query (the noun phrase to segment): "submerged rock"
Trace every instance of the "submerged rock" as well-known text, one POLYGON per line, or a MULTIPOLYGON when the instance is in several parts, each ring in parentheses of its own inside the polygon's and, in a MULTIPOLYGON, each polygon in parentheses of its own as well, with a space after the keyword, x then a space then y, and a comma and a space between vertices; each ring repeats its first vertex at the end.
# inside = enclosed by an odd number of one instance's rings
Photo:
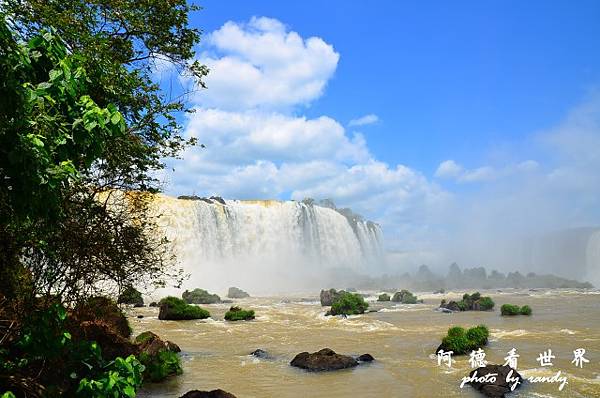
POLYGON ((230 287, 228 290, 227 297, 230 298, 238 299, 247 298, 251 296, 246 292, 236 287, 230 287))
POLYGON ((469 377, 473 380, 474 376, 478 379, 469 382, 470 385, 477 390, 488 397, 495 398, 504 398, 506 394, 511 392, 511 386, 518 380, 517 389, 521 386, 523 379, 517 371, 507 366, 496 365, 490 364, 485 367, 481 367, 470 372, 469 377), (509 375, 516 380, 510 383, 506 381, 509 375), (491 376, 487 377, 485 376, 489 374, 495 374, 495 377, 491 376))
POLYGON ((217 390, 207 391, 193 390, 188 392, 179 398, 237 398, 234 395, 225 391, 220 389, 215 389, 217 390))
POLYGON ((262 349, 257 349, 251 353, 249 354, 252 356, 263 359, 272 359, 273 357, 266 351, 262 349))
POLYGON ((296 355, 289 365, 311 371, 327 371, 336 370, 354 367, 358 365, 358 362, 350 356, 338 354, 328 348, 323 349, 314 353, 303 352, 296 355))

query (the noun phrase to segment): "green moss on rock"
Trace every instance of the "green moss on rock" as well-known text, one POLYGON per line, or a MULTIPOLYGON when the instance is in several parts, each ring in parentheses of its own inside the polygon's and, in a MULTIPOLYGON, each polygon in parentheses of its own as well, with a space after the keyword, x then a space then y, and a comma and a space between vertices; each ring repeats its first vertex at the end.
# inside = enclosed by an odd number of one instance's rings
POLYGON ((168 296, 170 297, 163 298, 159 303, 160 309, 158 318, 161 320, 180 320, 203 319, 210 317, 210 313, 205 309, 185 303, 183 300, 176 297, 168 296))
POLYGON ((345 292, 335 300, 332 305, 330 311, 327 312, 326 315, 350 315, 363 314, 368 308, 368 304, 361 295, 345 292))
POLYGON ((229 321, 250 320, 255 319, 255 312, 252 310, 245 310, 241 308, 236 306, 232 306, 229 311, 225 314, 225 320, 229 321))
POLYGON ((211 294, 207 290, 197 288, 191 291, 186 290, 182 295, 182 299, 188 304, 210 304, 219 303, 221 300, 219 296, 215 294, 211 294))
POLYGON ((465 330, 464 328, 456 326, 449 329, 447 335, 442 339, 442 343, 435 352, 438 352, 441 348, 445 351, 452 351, 456 355, 461 355, 466 354, 473 350, 483 347, 487 344, 489 336, 489 332, 487 327, 483 325, 481 325, 465 330))
POLYGON ((413 295, 410 291, 404 289, 400 291, 395 293, 391 300, 395 302, 398 302, 404 304, 415 304, 418 302, 417 297, 413 295))
POLYGON ((527 315, 531 315, 532 311, 530 307, 527 305, 520 307, 516 305, 508 304, 503 304, 501 307, 501 315, 504 316, 527 315))
POLYGON ((380 295, 379 294, 378 300, 379 302, 383 302, 390 301, 390 295, 386 294, 388 293, 384 293, 380 295))

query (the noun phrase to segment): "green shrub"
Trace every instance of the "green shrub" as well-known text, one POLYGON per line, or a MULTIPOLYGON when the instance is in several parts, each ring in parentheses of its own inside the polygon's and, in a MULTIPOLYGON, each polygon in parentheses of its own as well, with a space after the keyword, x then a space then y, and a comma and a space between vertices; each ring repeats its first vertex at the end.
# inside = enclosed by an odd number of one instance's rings
POLYGON ((476 301, 479 305, 480 310, 491 310, 494 308, 495 304, 493 300, 490 297, 486 296, 482 297, 476 301))
POLYGON ((361 314, 365 312, 368 308, 368 304, 361 295, 345 292, 334 301, 331 307, 330 311, 328 311, 326 315, 350 315, 361 314))
POLYGON ((211 304, 218 303, 221 301, 219 296, 215 294, 211 294, 203 289, 197 288, 191 291, 186 290, 182 295, 182 299, 189 304, 211 304))
POLYGON ((519 315, 520 313, 520 307, 516 305, 508 304, 503 304, 501 307, 501 314, 502 316, 506 316, 519 315))
POLYGON ((442 343, 440 347, 446 351, 453 351, 454 354, 458 355, 462 355, 482 347, 487 344, 489 333, 487 327, 483 325, 480 325, 466 330, 461 327, 453 327, 449 329, 447 335, 442 339, 442 343))
POLYGON ((380 295, 379 294, 378 301, 382 302, 389 301, 390 301, 390 296, 386 293, 384 293, 380 295))
POLYGON ((244 310, 241 308, 236 306, 232 306, 229 311, 225 314, 225 320, 229 321, 250 320, 255 319, 255 312, 252 310, 244 310))
POLYGON ((162 350, 155 355, 150 355, 143 351, 139 356, 140 361, 144 366, 145 368, 143 373, 144 379, 154 382, 162 381, 169 376, 174 375, 178 375, 182 373, 182 370, 179 356, 174 352, 166 350, 162 350))
POLYGON ((404 289, 399 292, 396 292, 392 298, 392 301, 397 302, 399 302, 403 304, 416 304, 418 300, 417 301, 417 297, 413 295, 410 291, 404 289))
POLYGON ((524 305, 526 306, 521 307, 520 312, 522 315, 526 315, 528 316, 532 314, 532 310, 529 305, 524 305))
POLYGON ((77 392, 77 396, 88 398, 123 397, 127 397, 132 398, 136 396, 136 389, 142 385, 142 373, 145 367, 132 355, 124 359, 119 357, 109 364, 104 372, 97 377, 92 379, 84 378, 80 380, 77 392))
POLYGON ((137 306, 144 306, 144 301, 141 292, 140 292, 131 286, 127 286, 119 296, 117 300, 117 304, 129 304, 137 306))
POLYGON ((164 320, 180 320, 203 319, 210 317, 210 313, 205 309, 192 305, 187 304, 183 300, 176 297, 168 296, 170 297, 163 298, 159 303, 160 306, 159 319, 164 320))

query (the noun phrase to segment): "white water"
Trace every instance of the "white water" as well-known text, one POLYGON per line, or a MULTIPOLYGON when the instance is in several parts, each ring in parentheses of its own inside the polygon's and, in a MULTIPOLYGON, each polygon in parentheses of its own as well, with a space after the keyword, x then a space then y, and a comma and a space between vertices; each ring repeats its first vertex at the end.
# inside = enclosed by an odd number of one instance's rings
POLYGON ((363 273, 382 262, 381 230, 378 225, 358 219, 349 219, 333 209, 291 201, 247 201, 227 200, 225 206, 217 202, 210 203, 200 200, 182 200, 160 196, 156 199, 157 207, 161 214, 160 223, 174 247, 179 261, 185 270, 191 277, 184 287, 200 287, 222 292, 229 286, 239 285, 256 293, 269 293, 320 287, 335 270, 344 269, 363 273))

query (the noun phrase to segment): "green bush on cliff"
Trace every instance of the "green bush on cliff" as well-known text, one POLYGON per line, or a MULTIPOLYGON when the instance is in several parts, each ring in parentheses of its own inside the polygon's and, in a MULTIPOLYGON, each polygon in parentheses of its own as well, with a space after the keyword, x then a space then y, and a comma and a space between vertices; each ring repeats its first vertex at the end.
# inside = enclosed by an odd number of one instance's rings
POLYGON ((255 319, 255 312, 252 310, 244 310, 241 308, 236 306, 232 306, 229 311, 225 314, 225 320, 229 321, 250 320, 255 319))
POLYGON ((494 301, 489 297, 485 296, 486 297, 482 297, 476 301, 479 305, 480 310, 485 310, 483 311, 492 310, 495 305, 494 301))
POLYGON ((181 320, 204 319, 210 317, 210 313, 206 310, 197 306, 188 304, 181 299, 171 296, 161 299, 159 303, 160 306, 159 319, 164 320, 181 320))
POLYGON ((516 305, 508 304, 503 304, 501 308, 501 315, 503 316, 526 315, 531 315, 532 311, 530 307, 527 305, 520 307, 516 305))
POLYGON ((330 311, 328 311, 326 315, 352 315, 361 314, 365 312, 368 308, 368 304, 361 295, 345 292, 333 302, 330 311))
POLYGON ((384 294, 379 295, 378 300, 379 302, 383 302, 390 301, 391 298, 390 297, 387 293, 382 293, 384 294))
POLYGON ((182 295, 182 299, 189 304, 210 304, 219 303, 221 300, 219 296, 215 294, 211 294, 207 290, 197 288, 191 291, 186 290, 182 295))
POLYGON ((487 344, 489 333, 487 327, 483 325, 477 326, 466 330, 461 327, 451 327, 448 331, 447 336, 443 338, 442 343, 438 349, 442 349, 446 351, 453 351, 454 354, 458 355, 462 355, 482 347, 487 344))

